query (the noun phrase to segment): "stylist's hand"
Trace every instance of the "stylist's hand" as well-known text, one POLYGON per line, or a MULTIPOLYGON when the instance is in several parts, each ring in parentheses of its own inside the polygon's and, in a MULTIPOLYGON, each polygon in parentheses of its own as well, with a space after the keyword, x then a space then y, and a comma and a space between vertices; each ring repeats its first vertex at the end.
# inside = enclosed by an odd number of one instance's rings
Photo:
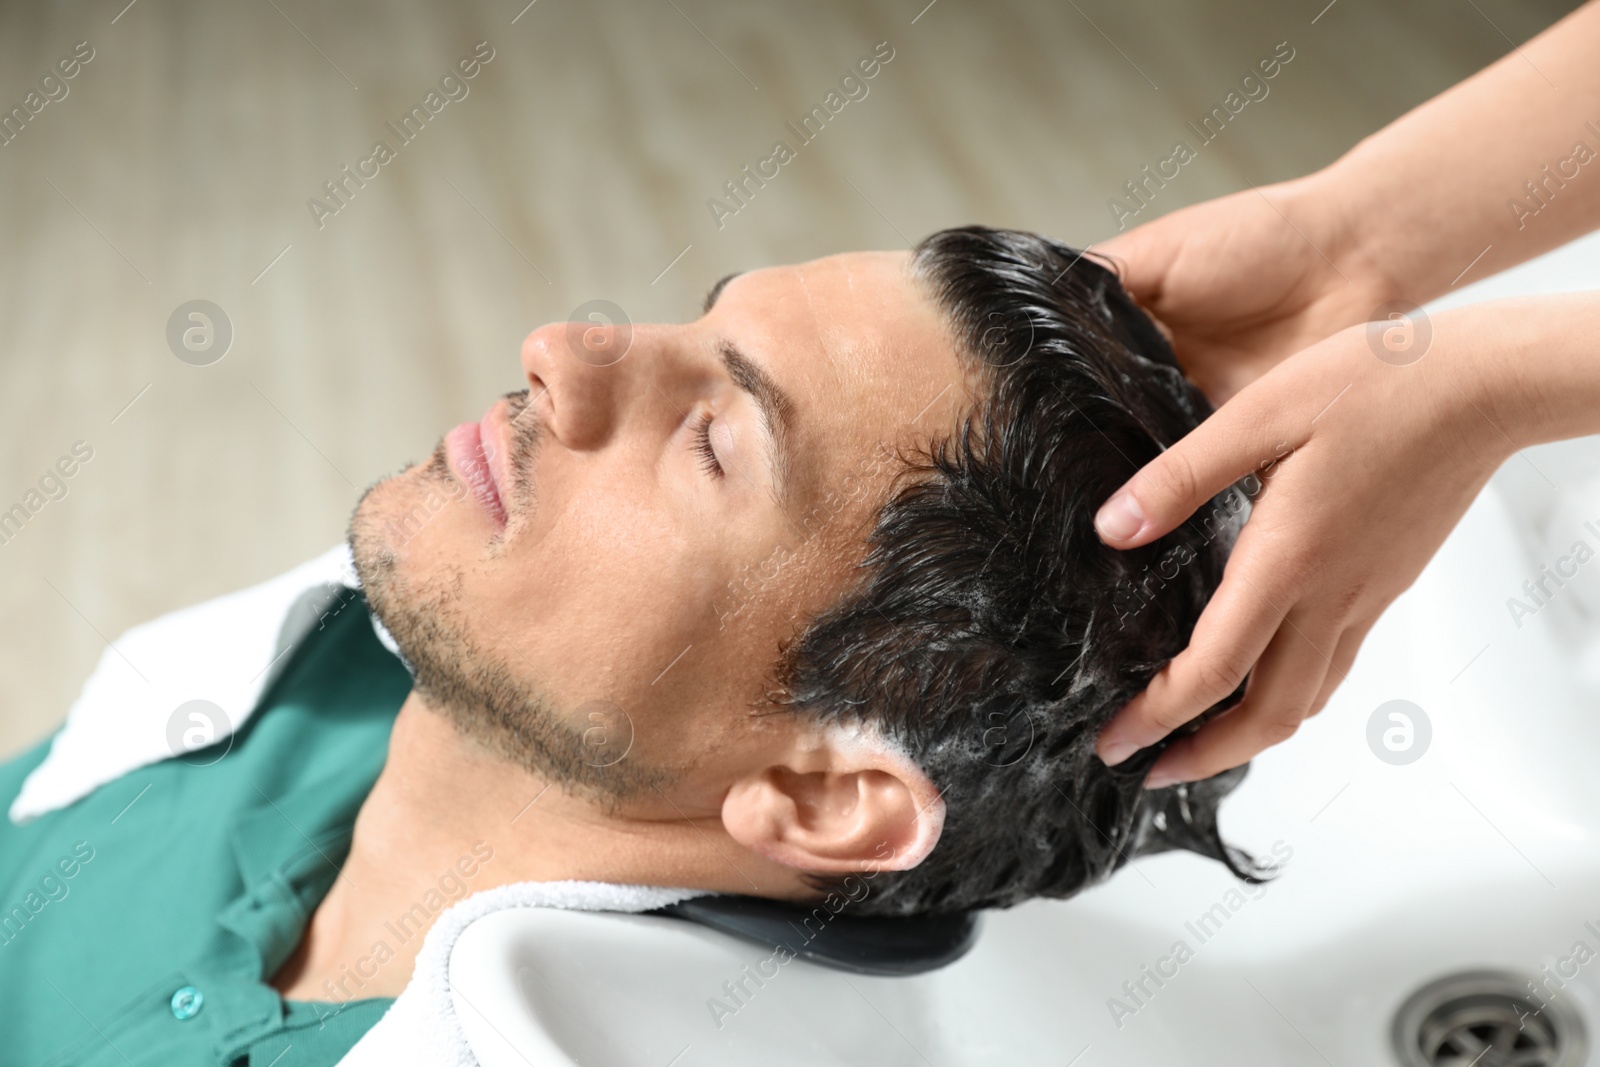
POLYGON ((1352 324, 1366 321, 1386 298, 1386 282, 1360 261, 1352 228, 1343 217, 1333 179, 1326 173, 1233 194, 1185 208, 1093 246, 1095 252, 1118 260, 1125 287, 1171 334, 1177 356, 1188 377, 1219 405, 1286 357, 1352 324))
POLYGON ((1224 580, 1200 617, 1189 645, 1101 732, 1096 751, 1110 764, 1157 741, 1229 695, 1250 674, 1242 703, 1169 746, 1146 779, 1148 786, 1200 779, 1240 764, 1295 732, 1302 720, 1320 710, 1351 664, 1367 631, 1390 602, 1411 584, 1512 446, 1496 426, 1504 426, 1516 390, 1489 385, 1495 355, 1483 312, 1470 308, 1434 316, 1432 345, 1417 362, 1398 366, 1378 359, 1363 326, 1348 328, 1291 357, 1255 381, 1136 475, 1103 506, 1095 521, 1103 541, 1119 549, 1140 546, 1172 530, 1231 484, 1266 465, 1253 507, 1225 569, 1224 580))

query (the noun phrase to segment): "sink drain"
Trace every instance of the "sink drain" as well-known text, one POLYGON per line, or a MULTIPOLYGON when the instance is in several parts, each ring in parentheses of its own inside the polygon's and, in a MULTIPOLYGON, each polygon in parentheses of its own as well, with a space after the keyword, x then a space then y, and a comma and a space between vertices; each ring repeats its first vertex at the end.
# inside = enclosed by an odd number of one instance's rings
POLYGON ((1403 1067, 1579 1067, 1584 1063, 1586 1040, 1581 1020, 1562 998, 1541 1003, 1528 989, 1527 978, 1507 972, 1483 971, 1452 975, 1425 986, 1410 997, 1397 1013, 1393 1030, 1396 1049, 1403 1067))

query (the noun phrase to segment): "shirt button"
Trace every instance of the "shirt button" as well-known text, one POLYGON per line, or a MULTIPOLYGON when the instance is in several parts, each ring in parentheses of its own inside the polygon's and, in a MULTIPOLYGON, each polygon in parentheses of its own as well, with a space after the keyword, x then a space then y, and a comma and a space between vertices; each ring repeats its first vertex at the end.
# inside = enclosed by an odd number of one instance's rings
POLYGON ((192 986, 185 986, 174 993, 170 1002, 170 1009, 175 1019, 182 1021, 190 1019, 200 1011, 204 1001, 203 995, 198 989, 192 986))

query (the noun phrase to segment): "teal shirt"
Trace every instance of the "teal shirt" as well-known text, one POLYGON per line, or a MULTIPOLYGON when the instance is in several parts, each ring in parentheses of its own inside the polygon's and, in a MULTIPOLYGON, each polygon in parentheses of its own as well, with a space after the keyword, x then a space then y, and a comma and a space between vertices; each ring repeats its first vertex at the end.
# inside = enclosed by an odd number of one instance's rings
MULTIPOLYGON (((329 889, 348 851, 353 821, 384 763, 393 720, 412 683, 405 666, 376 640, 362 596, 304 639, 245 726, 228 741, 127 774, 71 805, 18 827, 0 815, 0 1062, 7 1066, 309 1067, 335 1064, 388 1007, 388 998, 319 1003, 284 1001, 268 982, 298 945, 310 916, 329 889)), ((8 805, 47 750, 44 744, 0 767, 0 809, 8 805)))

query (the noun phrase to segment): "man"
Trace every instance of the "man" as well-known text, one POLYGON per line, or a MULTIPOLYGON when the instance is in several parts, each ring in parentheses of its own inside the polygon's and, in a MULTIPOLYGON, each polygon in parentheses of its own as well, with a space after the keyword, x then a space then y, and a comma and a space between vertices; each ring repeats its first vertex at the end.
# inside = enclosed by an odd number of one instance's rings
MULTIPOLYGON (((531 333, 520 353, 527 386, 446 435, 432 458, 370 488, 356 509, 348 539, 362 594, 322 608, 269 664, 236 733, 176 759, 107 772, 82 701, 48 757, 41 747, 0 770, 15 824, 0 827, 5 908, 25 904, 0 935, 0 987, 21 1061, 122 1062, 122 1046, 162 1049, 162 1063, 334 1063, 407 984, 423 931, 451 898, 509 883, 584 880, 813 901, 853 879, 856 914, 933 914, 1076 893, 1143 851, 1190 847, 1254 880, 1259 869, 1217 837, 1216 804, 1243 772, 1145 795, 1141 780, 1159 748, 1107 769, 1092 754, 1096 731, 1182 644, 1221 573, 1231 529, 1185 527, 1140 552, 1113 553, 1092 532, 1092 508, 1115 484, 1195 425, 1206 411, 1157 332, 1101 264, 1032 234, 972 228, 935 233, 912 253, 856 253, 724 279, 695 323, 624 328, 555 324, 531 333)), ((111 653, 154 646, 149 631, 127 635, 111 653)))

